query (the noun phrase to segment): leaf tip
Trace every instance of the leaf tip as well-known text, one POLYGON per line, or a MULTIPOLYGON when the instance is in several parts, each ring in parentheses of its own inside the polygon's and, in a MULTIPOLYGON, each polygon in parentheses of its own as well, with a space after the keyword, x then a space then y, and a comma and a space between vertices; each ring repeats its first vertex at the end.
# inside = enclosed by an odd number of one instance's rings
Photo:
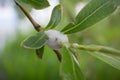
POLYGON ((24 46, 24 42, 21 42, 20 46, 23 48, 28 48, 25 44, 24 46))

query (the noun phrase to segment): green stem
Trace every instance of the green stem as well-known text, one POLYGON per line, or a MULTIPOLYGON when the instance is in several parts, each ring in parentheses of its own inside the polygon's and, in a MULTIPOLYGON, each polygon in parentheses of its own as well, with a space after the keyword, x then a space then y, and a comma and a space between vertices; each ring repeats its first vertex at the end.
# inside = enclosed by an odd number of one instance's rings
POLYGON ((81 45, 74 43, 76 44, 71 44, 71 48, 76 48, 81 50, 94 51, 99 52, 106 53, 114 55, 116 55, 120 56, 120 51, 113 48, 103 46, 93 45, 81 45))
POLYGON ((37 31, 38 31, 39 33, 40 29, 41 26, 35 21, 34 20, 26 9, 20 5, 17 1, 14 0, 16 4, 24 13, 31 22, 36 30, 37 31))

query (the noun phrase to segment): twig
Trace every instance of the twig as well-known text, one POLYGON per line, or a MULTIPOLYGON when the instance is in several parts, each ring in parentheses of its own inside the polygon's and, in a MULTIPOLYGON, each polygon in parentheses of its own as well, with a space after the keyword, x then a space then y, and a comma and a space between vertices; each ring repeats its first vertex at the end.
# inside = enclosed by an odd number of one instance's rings
POLYGON ((71 44, 71 48, 76 48, 81 50, 94 51, 99 52, 106 53, 114 55, 116 55, 120 56, 120 51, 113 48, 103 46, 93 45, 81 45, 74 43, 76 44, 71 44))
POLYGON ((31 22, 36 30, 37 31, 38 31, 39 33, 40 29, 41 26, 35 21, 34 20, 26 9, 20 5, 17 1, 14 0, 16 4, 24 13, 31 22))

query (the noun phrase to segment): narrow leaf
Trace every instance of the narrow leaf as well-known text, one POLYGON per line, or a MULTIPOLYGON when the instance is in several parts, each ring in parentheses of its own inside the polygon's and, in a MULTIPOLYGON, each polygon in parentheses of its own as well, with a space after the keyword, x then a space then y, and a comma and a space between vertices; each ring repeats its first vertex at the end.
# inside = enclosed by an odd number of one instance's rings
POLYGON ((90 54, 95 57, 107 63, 120 70, 120 51, 113 48, 103 46, 93 45, 81 45, 74 43, 76 44, 72 44, 71 47, 72 48, 79 49, 80 50, 89 51, 90 54))
POLYGON ((117 7, 117 3, 120 2, 120 1, 116 0, 93 0, 87 4, 78 14, 76 17, 76 24, 73 24, 71 23, 66 26, 62 31, 63 32, 67 34, 69 34, 81 31, 95 24, 109 15, 115 11, 117 7), (72 24, 72 25, 71 27, 70 24, 72 24))
POLYGON ((61 16, 62 10, 60 9, 62 9, 60 4, 56 6, 55 6, 52 12, 51 18, 46 28, 52 29, 53 28, 57 26, 61 20, 61 16))
POLYGON ((16 1, 22 2, 27 4, 33 8, 37 9, 41 9, 45 8, 49 6, 49 4, 48 0, 18 0, 16 1))
POLYGON ((108 54, 101 53, 95 52, 89 54, 91 54, 91 55, 101 60, 114 67, 115 68, 120 70, 120 57, 118 56, 116 56, 108 54))
POLYGON ((36 49, 36 54, 41 60, 44 52, 44 46, 38 49, 36 49))
POLYGON ((62 78, 62 80, 85 80, 83 75, 81 71, 78 63, 76 63, 75 59, 74 59, 72 54, 67 48, 63 48, 62 51, 62 60, 60 68, 60 74, 62 78))
POLYGON ((48 40, 48 36, 44 33, 43 32, 39 32, 38 34, 37 32, 37 35, 32 36, 28 38, 22 42, 22 46, 25 48, 32 49, 38 49, 42 47, 43 47, 43 46, 46 42, 48 40))

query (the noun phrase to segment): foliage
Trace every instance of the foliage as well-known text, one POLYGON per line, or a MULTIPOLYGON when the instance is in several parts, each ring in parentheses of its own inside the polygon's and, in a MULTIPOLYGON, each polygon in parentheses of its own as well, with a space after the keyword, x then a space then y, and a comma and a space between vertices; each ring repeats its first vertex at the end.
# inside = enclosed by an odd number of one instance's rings
MULTIPOLYGON (((120 69, 120 64, 119 66, 120 61, 120 51, 115 50, 117 49, 107 48, 102 46, 102 47, 93 46, 87 47, 89 46, 81 46, 78 44, 74 43, 70 43, 68 48, 63 46, 65 46, 64 44, 60 43, 58 44, 62 44, 62 52, 62 60, 60 64, 60 75, 62 80, 84 80, 84 77, 82 72, 79 66, 78 60, 75 58, 77 58, 76 53, 79 53, 72 50, 74 49, 78 50, 76 49, 87 51, 89 51, 91 55, 113 66, 118 69, 120 69), (108 54, 109 52, 113 54, 108 54), (116 56, 116 54, 119 54, 119 55, 116 56), (99 52, 101 53, 96 53, 99 52)), ((82 31, 83 30, 94 25, 95 24, 105 18, 111 14, 116 10, 119 5, 120 1, 118 0, 91 0, 78 14, 75 18, 73 22, 70 23, 61 30, 61 32, 66 34, 70 34, 82 31)), ((36 49, 36 52, 39 57, 40 57, 46 52, 43 52, 43 50, 47 51, 47 49, 42 48, 47 44, 45 44, 49 38, 48 37, 44 32, 45 31, 50 29, 61 28, 57 26, 61 21, 61 17, 65 17, 63 16, 65 15, 61 16, 62 8, 61 10, 61 5, 57 5, 53 10, 50 21, 45 29, 40 26, 33 25, 37 31, 38 31, 38 34, 34 36, 32 36, 24 41, 22 45, 23 45, 28 48, 33 49, 33 50, 36 49), (38 29, 36 29, 37 28, 40 28, 40 32, 39 29, 38 29), (41 52, 43 53, 40 53, 41 52)), ((33 7, 34 8, 39 9, 47 7, 48 5, 47 1, 45 0, 41 2, 41 0, 32 1, 24 0, 26 1, 21 1, 33 7), (40 7, 37 5, 41 5, 40 7), (46 6, 43 6, 44 5, 46 6), (44 7, 41 7, 42 6, 44 7)), ((28 11, 22 11, 27 15, 29 15, 30 16, 27 16, 33 24, 35 24, 34 23, 31 16, 28 14, 30 13, 25 13, 28 11)), ((58 56, 58 59, 60 56, 59 52, 55 54, 59 55, 58 56)), ((19 7, 23 7, 21 6, 17 4, 19 7)), ((54 49, 53 51, 55 51, 54 49)), ((56 50, 58 51, 60 50, 56 50)))
POLYGON ((110 14, 116 10, 117 6, 116 3, 117 5, 117 1, 115 0, 116 1, 108 0, 93 0, 87 4, 84 8, 83 10, 82 8, 82 12, 81 10, 76 17, 75 21, 76 19, 76 22, 75 23, 71 23, 69 24, 62 30, 63 32, 68 34, 78 32, 83 30, 93 25, 99 21, 106 17, 110 14))
POLYGON ((29 37, 29 38, 21 43, 24 45, 21 45, 25 48, 32 49, 38 49, 42 47, 43 47, 43 46, 46 42, 48 40, 48 36, 42 32, 39 32, 37 35, 29 37))
POLYGON ((62 60, 60 68, 60 72, 62 79, 63 80, 67 80, 65 79, 72 80, 85 80, 82 72, 81 72, 79 64, 77 60, 73 60, 75 59, 75 57, 67 48, 63 48, 62 52, 63 54, 63 62, 62 60), (68 66, 69 64, 69 68, 68 66))
POLYGON ((53 10, 52 12, 51 19, 46 28, 51 29, 57 26, 61 20, 61 16, 62 12, 61 13, 62 9, 61 11, 62 7, 61 5, 57 5, 53 10))
POLYGON ((23 34, 17 33, 17 35, 16 39, 11 42, 12 43, 7 43, 7 45, 5 49, 0 55, 0 65, 1 63, 0 70, 1 72, 0 76, 0 80, 29 80, 27 79, 32 80, 59 80, 59 64, 60 64, 58 60, 57 59, 55 54, 53 54, 53 52, 49 47, 45 46, 44 56, 42 60, 39 59, 34 52, 34 51, 21 48, 20 45, 21 40, 22 40, 26 37, 23 34))
POLYGON ((90 54, 99 59, 109 64, 117 69, 119 69, 120 71, 120 57, 108 54, 106 54, 94 52, 95 53, 90 53, 90 54))
POLYGON ((17 0, 17 1, 27 4, 36 9, 41 9, 45 8, 49 6, 49 2, 46 0, 17 0))

